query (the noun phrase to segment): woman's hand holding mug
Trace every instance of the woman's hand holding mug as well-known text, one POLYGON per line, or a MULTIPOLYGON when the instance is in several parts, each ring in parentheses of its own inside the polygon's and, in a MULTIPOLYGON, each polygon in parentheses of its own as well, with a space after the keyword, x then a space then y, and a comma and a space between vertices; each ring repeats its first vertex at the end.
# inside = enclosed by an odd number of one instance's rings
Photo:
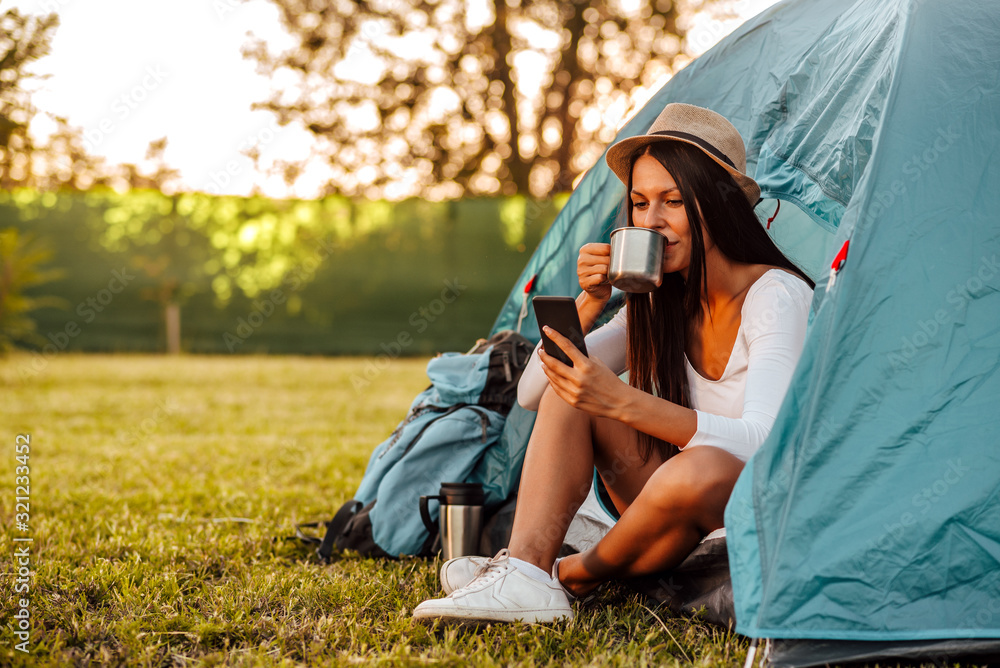
POLYGON ((578 258, 577 269, 579 284, 589 297, 603 304, 610 299, 612 292, 612 287, 608 279, 611 259, 611 244, 599 243, 588 243, 581 247, 578 258))

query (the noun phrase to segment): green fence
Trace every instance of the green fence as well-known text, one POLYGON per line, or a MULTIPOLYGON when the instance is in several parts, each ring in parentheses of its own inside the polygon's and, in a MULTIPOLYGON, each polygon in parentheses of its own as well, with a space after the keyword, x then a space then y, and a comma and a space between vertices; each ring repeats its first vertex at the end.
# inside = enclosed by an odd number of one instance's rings
POLYGON ((412 355, 466 349, 487 333, 524 264, 557 213, 562 201, 538 203, 516 198, 470 199, 441 204, 421 201, 359 203, 333 198, 312 202, 271 201, 260 198, 213 198, 206 195, 165 196, 158 193, 18 193, 0 193, 0 227, 11 224, 46 240, 55 253, 50 266, 63 270, 63 277, 37 292, 63 297, 66 307, 35 312, 39 330, 58 350, 97 351, 163 351, 165 347, 164 306, 168 292, 181 306, 181 349, 196 353, 263 353, 412 355))

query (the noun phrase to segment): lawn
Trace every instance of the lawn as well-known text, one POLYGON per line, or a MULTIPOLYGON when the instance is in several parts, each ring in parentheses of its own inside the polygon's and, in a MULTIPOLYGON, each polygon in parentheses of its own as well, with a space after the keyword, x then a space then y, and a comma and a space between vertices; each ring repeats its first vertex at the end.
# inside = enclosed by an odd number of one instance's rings
POLYGON ((327 516, 355 490, 373 447, 387 436, 426 382, 426 358, 398 359, 378 370, 372 358, 98 356, 60 355, 43 366, 37 358, 19 354, 0 361, 0 383, 4 388, 0 438, 6 445, 2 460, 5 551, 28 547, 33 572, 27 593, 14 593, 14 567, 0 597, 4 618, 0 665, 425 665, 742 665, 748 642, 717 628, 673 617, 619 586, 578 610, 575 621, 555 626, 491 626, 479 631, 424 627, 411 621, 412 608, 438 591, 435 560, 378 561, 345 554, 330 566, 317 564, 309 550, 288 539, 296 522, 327 516), (14 521, 15 443, 18 434, 30 435, 30 507, 27 532, 17 531, 14 521), (13 615, 25 596, 31 620, 28 655, 14 649, 13 615), (33 542, 12 542, 12 537, 31 537, 33 542))

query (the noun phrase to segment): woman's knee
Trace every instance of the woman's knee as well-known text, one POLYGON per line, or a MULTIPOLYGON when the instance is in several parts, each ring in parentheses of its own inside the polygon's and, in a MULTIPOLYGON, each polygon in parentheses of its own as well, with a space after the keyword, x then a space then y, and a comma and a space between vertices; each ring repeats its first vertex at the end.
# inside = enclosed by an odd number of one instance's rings
POLYGON ((702 515, 706 511, 714 511, 725 506, 744 463, 729 453, 717 448, 707 447, 698 447, 679 453, 660 466, 652 475, 647 485, 649 501, 661 507, 665 512, 680 513, 686 515, 702 515))
POLYGON ((570 405, 558 395, 551 386, 547 386, 544 391, 540 400, 538 410, 538 419, 550 418, 555 417, 558 419, 570 419, 574 418, 581 421, 589 421, 589 415, 586 413, 570 405))
POLYGON ((543 393, 539 404, 533 432, 543 430, 549 433, 573 434, 579 437, 585 433, 589 436, 590 428, 589 424, 590 416, 586 413, 571 406, 557 395, 549 386, 543 393))

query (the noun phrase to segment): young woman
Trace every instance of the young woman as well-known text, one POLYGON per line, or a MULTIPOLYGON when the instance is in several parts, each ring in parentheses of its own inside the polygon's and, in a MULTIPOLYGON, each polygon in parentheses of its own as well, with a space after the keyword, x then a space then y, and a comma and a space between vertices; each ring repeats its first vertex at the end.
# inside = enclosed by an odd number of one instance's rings
POLYGON ((413 611, 416 619, 550 622, 573 617, 570 602, 607 580, 648 574, 676 567, 708 533, 723 527, 724 509, 741 468, 769 434, 803 345, 813 283, 774 246, 753 212, 761 190, 745 173, 745 147, 737 130, 720 114, 691 105, 669 104, 644 135, 620 141, 607 151, 608 165, 627 186, 626 203, 629 224, 654 229, 666 237, 663 284, 651 294, 628 294, 627 305, 607 325, 589 332, 610 297, 610 245, 591 242, 580 250, 577 268, 582 291, 576 302, 590 357, 583 356, 564 336, 545 330, 575 363, 569 367, 539 349, 518 385, 519 404, 539 412, 526 452, 510 546, 491 560, 464 557, 447 562, 440 572, 447 597, 423 602, 413 611), (596 466, 621 517, 600 543, 583 553, 556 559, 572 517, 588 493, 596 466))

